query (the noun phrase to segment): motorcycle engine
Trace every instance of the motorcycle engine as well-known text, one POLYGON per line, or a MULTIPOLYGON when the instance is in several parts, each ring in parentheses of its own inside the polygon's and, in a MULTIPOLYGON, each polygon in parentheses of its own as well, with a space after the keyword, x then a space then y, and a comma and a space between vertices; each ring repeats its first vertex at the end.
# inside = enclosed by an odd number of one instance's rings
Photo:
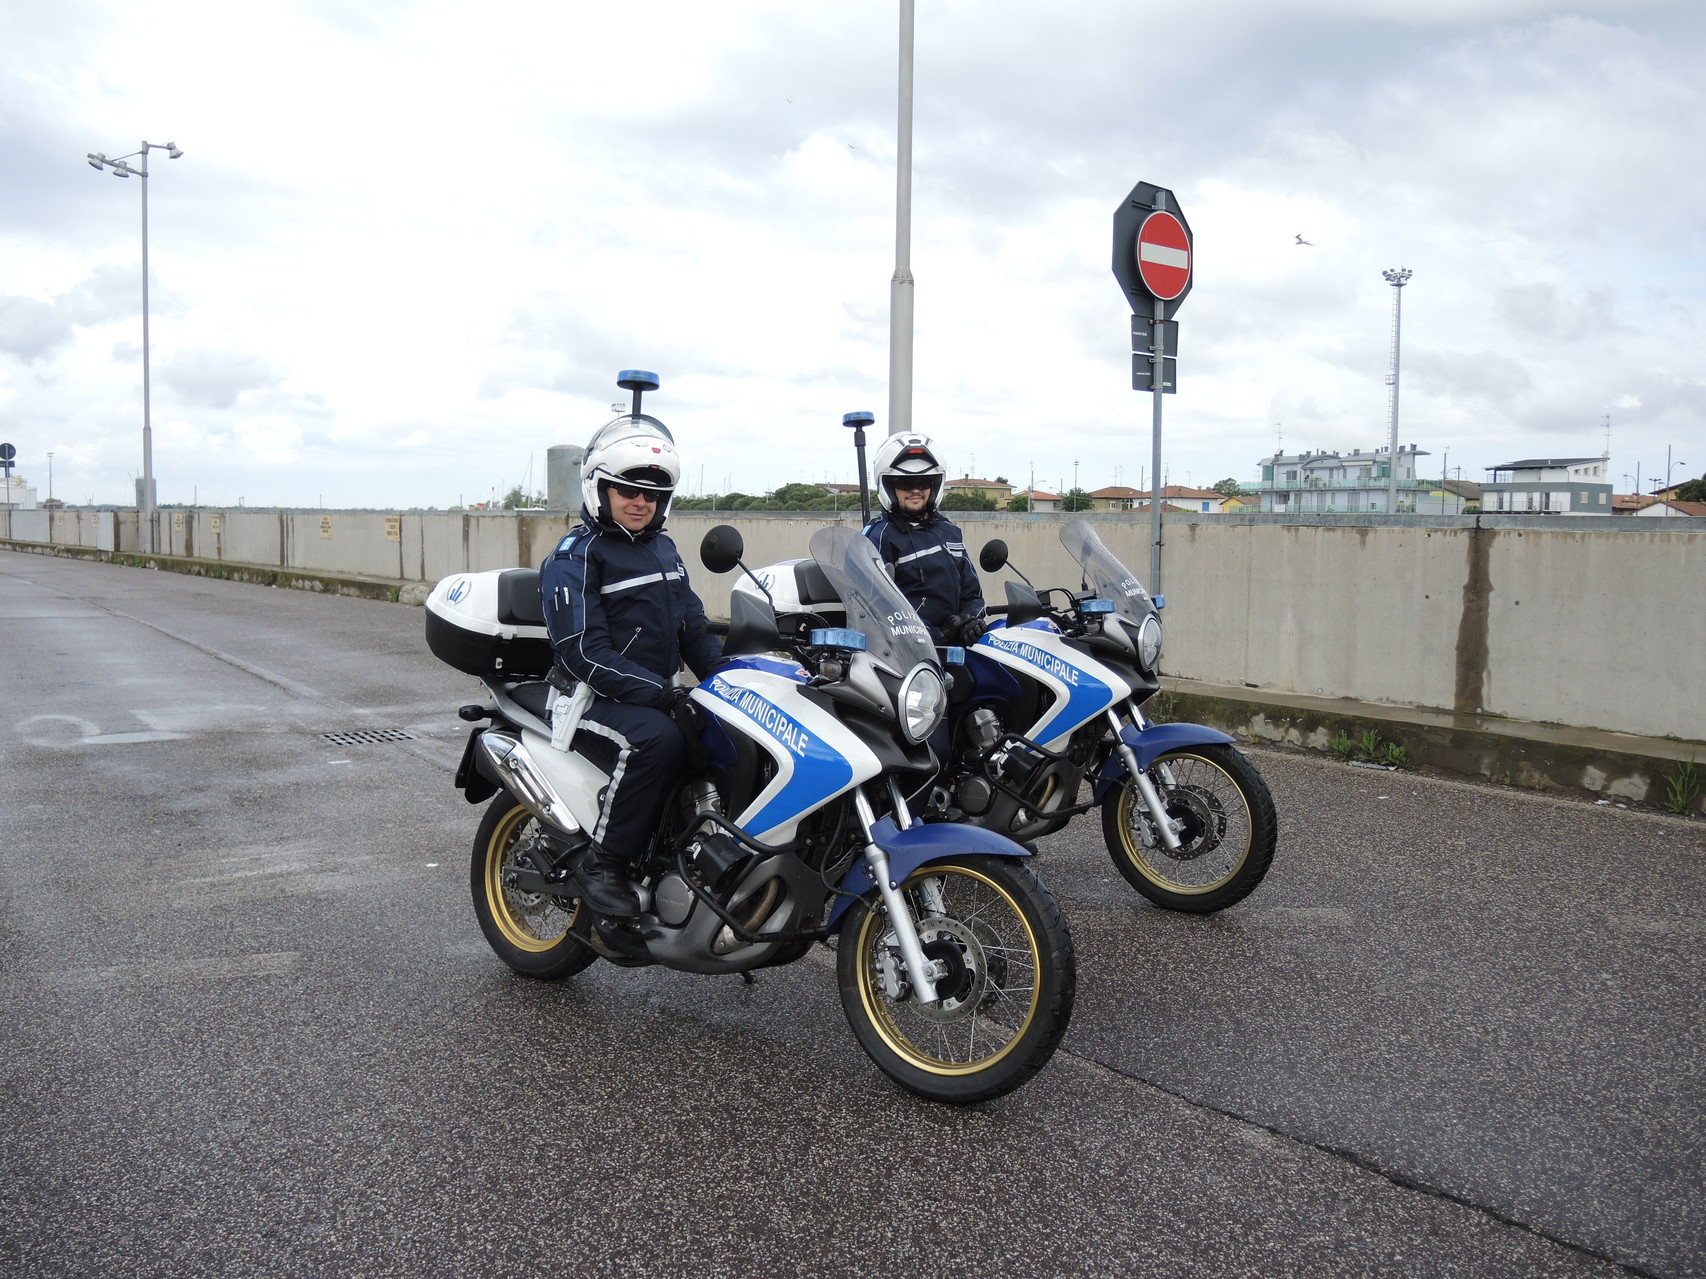
POLYGON ((982 753, 990 749, 1001 736, 1001 724, 995 712, 987 707, 980 707, 965 718, 960 729, 963 743, 967 750, 982 753))

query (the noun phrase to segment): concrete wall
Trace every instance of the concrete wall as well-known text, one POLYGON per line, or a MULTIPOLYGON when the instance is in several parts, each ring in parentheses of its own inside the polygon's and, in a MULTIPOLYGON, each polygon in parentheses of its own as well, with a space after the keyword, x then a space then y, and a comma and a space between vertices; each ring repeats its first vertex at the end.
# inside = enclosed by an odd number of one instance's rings
MULTIPOLYGON (((1695 740, 1706 733, 1706 526, 1630 518, 1197 516, 1181 513, 1165 517, 1163 572, 1166 674, 1218 684, 1695 740)), ((161 551, 198 558, 430 583, 451 573, 538 564, 571 525, 560 514, 235 511, 159 512, 161 551)), ((856 514, 682 512, 670 526, 712 616, 725 616, 734 573, 715 577, 698 566, 698 541, 714 525, 733 522, 742 530, 751 567, 804 555, 812 532, 830 522, 857 525, 856 514)), ((1057 540, 1062 514, 969 513, 960 518, 972 554, 996 536, 1008 542, 1013 563, 1038 586, 1078 586, 1076 568, 1057 540)), ((49 530, 45 512, 14 512, 16 539, 100 546, 102 518, 116 550, 140 549, 135 512, 64 512, 49 530)), ((1150 528, 1143 514, 1109 513, 1090 517, 1107 545, 1143 577, 1148 576, 1150 528)), ((983 576, 988 599, 1004 600, 1003 573, 983 576)))

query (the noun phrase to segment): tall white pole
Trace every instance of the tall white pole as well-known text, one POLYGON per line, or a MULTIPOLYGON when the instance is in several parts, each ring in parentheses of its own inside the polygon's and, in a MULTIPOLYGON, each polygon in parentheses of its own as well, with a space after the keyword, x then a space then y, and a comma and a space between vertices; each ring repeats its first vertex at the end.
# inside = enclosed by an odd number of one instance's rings
POLYGON ((896 263, 891 282, 891 334, 888 431, 891 435, 910 431, 912 414, 914 280, 910 266, 914 11, 914 0, 900 0, 899 91, 897 157, 896 263))
POLYGON ((144 139, 140 157, 141 199, 143 371, 144 391, 143 456, 143 489, 139 507, 145 530, 146 544, 150 552, 157 552, 155 525, 155 500, 152 464, 149 307, 148 230, 147 214, 149 145, 144 139))
POLYGON ((1383 271, 1383 276, 1393 289, 1393 312, 1391 353, 1388 380, 1390 389, 1389 406, 1388 514, 1397 514, 1398 474, 1398 437, 1401 301, 1401 290, 1413 274, 1408 268, 1383 271))

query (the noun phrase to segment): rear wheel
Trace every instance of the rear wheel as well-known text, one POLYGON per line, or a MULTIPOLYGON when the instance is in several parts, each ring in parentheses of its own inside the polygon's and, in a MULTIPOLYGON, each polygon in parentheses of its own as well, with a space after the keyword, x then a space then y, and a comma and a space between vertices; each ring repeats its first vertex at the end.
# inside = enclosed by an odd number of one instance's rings
POLYGON ((837 974, 844 1011, 860 1045, 884 1072, 908 1090, 934 1100, 963 1105, 999 1096, 1025 1083, 1052 1055, 1069 1023, 1076 983, 1074 953, 1060 909, 1024 862, 1010 858, 969 856, 920 866, 901 886, 926 957, 938 965, 937 1002, 918 1003, 885 908, 874 893, 850 909, 838 936, 837 974))
POLYGON ((582 907, 577 899, 521 891, 505 884, 505 871, 527 862, 544 846, 544 835, 536 818, 508 792, 500 791, 486 810, 475 839, 471 857, 470 882, 475 912, 484 936, 495 953, 517 973, 548 980, 559 980, 585 969, 598 956, 569 933, 582 907))
POLYGON ((1169 817, 1178 823, 1179 850, 1169 852, 1158 838, 1143 798, 1127 780, 1107 796, 1102 808, 1104 840, 1116 868, 1139 893, 1161 907, 1188 913, 1212 913, 1242 900, 1262 881, 1271 863, 1276 843, 1276 819, 1272 798, 1258 772, 1241 753, 1228 744, 1204 744, 1164 754, 1147 770, 1169 817))

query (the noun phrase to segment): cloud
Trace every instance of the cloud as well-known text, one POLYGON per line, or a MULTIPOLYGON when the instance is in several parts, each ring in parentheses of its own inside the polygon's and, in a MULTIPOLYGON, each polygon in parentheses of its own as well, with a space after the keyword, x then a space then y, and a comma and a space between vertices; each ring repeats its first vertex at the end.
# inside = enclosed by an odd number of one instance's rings
POLYGON ((48 356, 71 339, 73 330, 70 321, 59 308, 35 298, 12 296, 0 296, 0 351, 28 363, 33 363, 48 356))
POLYGON ((196 348, 181 351, 159 365, 158 383, 183 402, 215 409, 230 409, 245 393, 278 387, 284 380, 281 372, 256 353, 241 350, 196 348))

